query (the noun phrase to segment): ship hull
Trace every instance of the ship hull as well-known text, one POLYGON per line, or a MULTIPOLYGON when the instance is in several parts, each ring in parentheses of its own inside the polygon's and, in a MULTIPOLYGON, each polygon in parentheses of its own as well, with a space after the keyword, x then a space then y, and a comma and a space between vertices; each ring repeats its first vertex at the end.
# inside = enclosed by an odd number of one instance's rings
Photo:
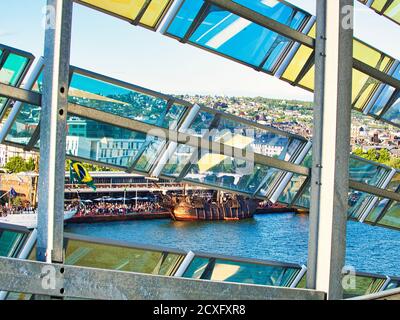
POLYGON ((200 206, 198 205, 192 205, 186 202, 176 205, 172 210, 172 215, 175 220, 180 221, 236 221, 245 219, 249 219, 253 217, 257 207, 257 201, 253 200, 238 200, 234 202, 229 202, 222 204, 211 204, 205 203, 200 206))

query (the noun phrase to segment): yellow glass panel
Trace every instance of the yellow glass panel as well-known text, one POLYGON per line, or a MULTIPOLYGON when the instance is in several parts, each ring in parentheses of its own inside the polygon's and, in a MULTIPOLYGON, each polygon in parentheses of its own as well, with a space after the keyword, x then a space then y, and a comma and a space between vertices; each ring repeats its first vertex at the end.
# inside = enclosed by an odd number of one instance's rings
POLYGON ((154 27, 157 23, 164 11, 169 2, 169 0, 153 0, 150 4, 140 21, 143 24, 152 27, 154 27))
POLYGON ((370 84, 364 91, 353 106, 355 108, 361 110, 364 108, 375 86, 374 84, 370 84))
POLYGON ((314 24, 308 33, 309 36, 315 39, 316 35, 316 23, 314 23, 314 24))
POLYGON ((377 52, 376 50, 356 40, 354 42, 353 57, 373 67, 377 66, 382 56, 381 53, 377 52))
POLYGON ((224 161, 227 157, 227 156, 219 154, 215 154, 209 153, 205 155, 198 161, 199 173, 201 174, 206 172, 210 169, 214 167, 224 161))
POLYGON ((371 8, 372 8, 378 11, 381 11, 386 3, 387 3, 388 0, 375 0, 371 6, 371 8))
POLYGON ((84 2, 94 6, 110 12, 129 19, 134 20, 137 15, 145 3, 145 0, 84 0, 81 2, 84 2))
POLYGON ((353 83, 352 98, 352 102, 354 102, 357 97, 367 81, 368 81, 369 77, 369 76, 357 70, 353 69, 353 83))
POLYGON ((314 81, 315 73, 314 75, 315 70, 315 66, 312 66, 308 72, 306 74, 301 80, 299 83, 302 86, 308 88, 312 90, 314 90, 314 81))
POLYGON ((313 50, 305 46, 301 46, 295 55, 293 59, 289 64, 282 76, 282 78, 292 81, 295 81, 305 64, 308 60, 313 52, 313 50))
POLYGON ((393 2, 385 12, 384 14, 396 21, 399 22, 400 22, 400 0, 397 0, 393 2))

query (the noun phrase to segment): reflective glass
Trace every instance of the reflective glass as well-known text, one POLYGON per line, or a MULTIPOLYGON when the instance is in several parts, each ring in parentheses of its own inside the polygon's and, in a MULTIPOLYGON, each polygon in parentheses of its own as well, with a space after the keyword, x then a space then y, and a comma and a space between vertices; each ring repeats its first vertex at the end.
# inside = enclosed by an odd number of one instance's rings
POLYGON ((232 282, 285 287, 289 287, 292 283, 300 271, 300 268, 260 264, 245 262, 240 262, 222 259, 195 257, 185 272, 183 276, 187 278, 232 282))
POLYGON ((390 281, 388 285, 385 289, 385 290, 389 290, 393 289, 398 288, 400 287, 400 279, 394 279, 390 281))
POLYGON ((368 206, 374 198, 374 196, 370 194, 362 192, 355 190, 350 190, 349 194, 348 203, 349 207, 348 212, 348 216, 354 218, 359 218, 364 211, 368 206))
POLYGON ((364 183, 375 186, 377 186, 389 172, 389 168, 382 167, 377 164, 374 164, 357 158, 351 157, 350 160, 350 177, 352 180, 364 183))
POLYGON ((240 159, 236 159, 226 156, 218 154, 210 153, 207 151, 203 151, 200 155, 196 163, 192 164, 186 175, 184 176, 185 180, 197 182, 211 186, 215 186, 252 195, 264 181, 265 178, 269 176, 271 181, 276 175, 280 171, 257 164, 250 163, 240 159))
POLYGON ((184 257, 182 254, 169 253, 160 251, 156 251, 141 249, 84 241, 68 239, 66 253, 65 264, 81 266, 124 271, 129 272, 135 272, 170 276, 174 273, 184 257))
POLYGON ((394 202, 388 209, 384 214, 383 217, 379 220, 377 224, 383 226, 395 228, 400 228, 400 203, 398 202, 394 202))
MULTIPOLYGON (((27 145, 29 142, 35 130, 39 123, 41 107, 28 104, 25 103, 21 105, 21 109, 17 115, 11 128, 6 137, 6 141, 7 141, 22 145, 27 145)), ((37 92, 42 92, 42 74, 41 72, 33 87, 31 90, 37 92)))
POLYGON ((278 200, 278 201, 282 203, 291 204, 299 190, 303 185, 307 178, 306 176, 298 175, 299 174, 294 174, 285 188, 278 200))
POLYGON ((307 186, 302 193, 298 198, 295 203, 295 207, 296 206, 303 208, 310 208, 310 203, 311 197, 310 193, 311 189, 311 185, 307 186))
MULTIPOLYGON (((0 82, 8 85, 15 86, 17 85, 25 71, 30 61, 28 58, 12 53, 10 53, 7 58, 4 64, 0 70, 0 82)), ((3 113, 3 108, 6 106, 8 99, 4 97, 0 97, 0 114, 3 113)), ((4 51, 0 51, 0 59, 4 51)))
MULTIPOLYGON (((134 160, 144 151, 142 147, 147 139, 146 134, 121 128, 108 124, 78 117, 70 116, 67 121, 68 127, 67 145, 66 149, 67 155, 71 155, 90 160, 122 167, 130 167, 134 160)), ((141 163, 143 167, 145 162, 150 160, 144 156, 141 163)))
POLYGON ((21 232, 16 231, 2 228, 1 230, 0 228, 0 256, 5 257, 16 257, 22 247, 27 235, 27 233, 21 232))
POLYGON ((188 163, 191 158, 191 155, 195 152, 195 148, 186 145, 180 144, 177 148, 173 155, 169 158, 169 160, 165 165, 162 171, 162 174, 168 176, 176 178, 178 178, 188 163))
POLYGON ((69 92, 69 102, 96 109, 123 117, 161 126, 167 128, 172 128, 176 126, 184 112, 185 108, 176 104, 169 108, 167 100, 159 98, 120 86, 75 72, 72 77, 69 92))
POLYGON ((389 202, 389 199, 381 198, 380 197, 374 207, 368 215, 365 221, 371 223, 375 223, 376 221, 381 215, 383 211, 389 202))
POLYGON ((375 293, 379 291, 385 282, 387 278, 376 278, 374 277, 357 275, 355 280, 356 288, 352 289, 353 288, 345 288, 344 293, 344 299, 375 293))
MULTIPOLYGON (((216 6, 210 5, 202 17, 197 28, 189 38, 190 42, 204 47, 222 54, 255 66, 264 66, 264 70, 271 71, 276 68, 276 64, 283 53, 293 41, 267 29, 231 13, 216 6)), ((282 3, 276 3, 259 2, 250 4, 254 9, 270 18, 296 29, 300 29, 309 16, 282 3)), ((184 37, 188 30, 191 23, 196 16, 204 2, 200 0, 196 1, 186 1, 178 12, 176 17, 168 29, 169 34, 180 38, 184 37)), ((246 5, 250 5, 247 1, 246 5)))

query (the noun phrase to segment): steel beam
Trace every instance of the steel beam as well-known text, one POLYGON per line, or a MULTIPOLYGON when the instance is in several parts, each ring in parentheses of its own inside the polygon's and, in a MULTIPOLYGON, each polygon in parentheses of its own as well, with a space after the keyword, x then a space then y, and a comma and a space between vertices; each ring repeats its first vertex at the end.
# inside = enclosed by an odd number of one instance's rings
POLYGON ((38 190, 39 194, 38 213, 38 226, 37 261, 57 262, 62 263, 64 258, 63 247, 64 201, 64 186, 65 162, 67 103, 69 76, 70 52, 72 13, 73 4, 72 0, 47 0, 48 14, 45 36, 43 86, 40 139, 41 143, 40 172, 38 190))
POLYGON ((341 299, 343 295, 342 281, 342 271, 345 261, 346 239, 346 227, 348 206, 350 142, 353 50, 353 27, 344 23, 351 20, 353 13, 353 0, 339 0, 335 1, 317 0, 317 29, 315 63, 316 67, 315 78, 313 152, 313 160, 311 182, 310 230, 307 281, 308 288, 313 288, 326 292, 329 299, 341 299))
POLYGON ((2 83, 0 83, 0 94, 5 97, 22 102, 31 103, 35 105, 41 105, 41 94, 29 90, 16 87, 12 86, 2 83))
POLYGON ((326 297, 324 293, 313 290, 298 289, 211 281, 135 273, 56 264, 22 260, 0 257, 0 290, 46 295, 58 297, 68 297, 90 299, 120 299, 157 300, 171 299, 176 300, 283 300, 322 300, 326 297))

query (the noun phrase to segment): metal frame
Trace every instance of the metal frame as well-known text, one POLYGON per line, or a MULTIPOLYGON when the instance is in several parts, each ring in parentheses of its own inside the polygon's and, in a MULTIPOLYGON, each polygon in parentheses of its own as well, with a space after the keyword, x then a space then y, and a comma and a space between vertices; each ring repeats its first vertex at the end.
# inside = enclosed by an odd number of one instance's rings
POLYGON ((343 295, 343 288, 341 283, 342 269, 345 264, 347 209, 348 205, 350 145, 351 117, 353 32, 352 28, 345 28, 342 24, 346 12, 345 8, 353 8, 353 0, 340 0, 336 1, 318 0, 317 5, 316 60, 314 104, 313 164, 311 179, 311 196, 309 242, 307 284, 307 288, 313 288, 327 292, 328 299, 341 299, 343 295))
POLYGON ((48 0, 47 5, 54 9, 54 25, 47 28, 45 35, 43 82, 46 84, 43 89, 41 116, 41 123, 42 129, 40 133, 41 146, 40 171, 38 187, 39 191, 38 212, 38 223, 37 260, 42 261, 63 263, 64 259, 63 240, 64 214, 64 186, 65 164, 66 134, 67 102, 69 77, 70 51, 72 20, 72 12, 73 4, 72 0, 48 0))

